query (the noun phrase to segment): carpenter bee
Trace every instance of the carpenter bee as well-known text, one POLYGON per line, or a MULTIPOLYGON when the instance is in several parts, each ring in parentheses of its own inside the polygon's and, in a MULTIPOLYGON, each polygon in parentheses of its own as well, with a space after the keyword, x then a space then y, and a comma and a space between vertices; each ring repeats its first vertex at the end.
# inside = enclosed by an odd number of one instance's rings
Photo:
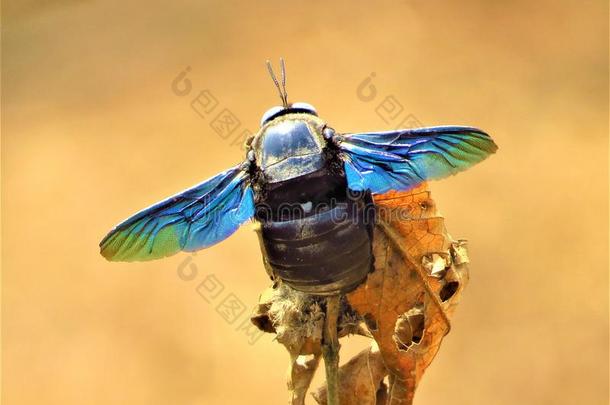
POLYGON ((460 126, 445 126, 349 134, 338 133, 318 116, 316 109, 307 103, 288 103, 284 63, 281 59, 281 84, 277 79, 268 61, 267 66, 283 104, 272 108, 262 116, 260 131, 247 141, 247 153, 243 162, 205 181, 141 211, 115 227, 100 243, 101 254, 110 261, 140 261, 158 259, 183 251, 196 251, 220 242, 236 231, 241 224, 250 219, 260 223, 259 233, 264 262, 271 276, 300 291, 316 295, 333 295, 346 293, 357 287, 372 269, 372 232, 374 209, 372 195, 385 193, 391 190, 407 190, 426 180, 442 178, 467 169, 496 151, 497 147, 488 134, 476 128, 460 126))

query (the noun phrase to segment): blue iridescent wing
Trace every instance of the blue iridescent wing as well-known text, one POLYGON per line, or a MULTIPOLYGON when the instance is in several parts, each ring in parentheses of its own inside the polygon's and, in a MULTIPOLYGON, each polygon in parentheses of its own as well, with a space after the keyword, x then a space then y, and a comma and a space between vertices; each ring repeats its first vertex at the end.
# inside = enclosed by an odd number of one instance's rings
POLYGON ((407 190, 424 181, 446 177, 462 171, 483 160, 497 150, 497 146, 486 133, 476 128, 456 126, 433 127, 380 132, 339 135, 335 138, 341 152, 349 188, 356 191, 369 190, 377 195, 392 190, 407 190))
POLYGON ((253 216, 254 212, 253 192, 249 184, 249 174, 238 166, 219 174, 195 186, 143 210, 116 226, 100 243, 101 253, 109 261, 141 261, 157 259, 171 255, 181 251, 195 251, 212 245, 225 239, 238 229, 241 224, 253 216))

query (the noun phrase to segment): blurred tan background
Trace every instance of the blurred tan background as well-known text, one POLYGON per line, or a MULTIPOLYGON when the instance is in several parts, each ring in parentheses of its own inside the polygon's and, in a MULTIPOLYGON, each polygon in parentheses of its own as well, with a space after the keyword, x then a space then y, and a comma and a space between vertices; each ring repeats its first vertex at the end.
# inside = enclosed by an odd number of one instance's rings
MULTIPOLYGON (((112 226, 135 211, 229 167, 244 158, 233 138, 243 130, 256 131, 261 114, 280 101, 263 65, 265 58, 287 58, 289 99, 313 103, 323 118, 340 131, 390 130, 396 122, 384 122, 375 109, 389 95, 404 106, 403 114, 426 125, 459 124, 478 126, 490 132, 500 146, 499 154, 464 174, 430 185, 452 235, 470 240, 472 280, 459 307, 453 329, 418 390, 416 404, 607 404, 608 392, 608 4, 604 1, 427 2, 422 0, 385 2, 83 1, 12 1, 2 2, 2 234, 3 246, 2 307, 2 399, 5 404, 198 404, 285 403, 286 352, 267 334, 250 346, 247 335, 226 322, 196 291, 199 283, 212 273, 249 308, 268 284, 254 232, 247 225, 228 240, 193 257, 184 254, 151 263, 109 264, 98 253, 98 242, 112 226), (189 103, 205 88, 219 101, 215 112, 226 107, 242 124, 230 138, 223 139, 209 126, 214 116, 198 116, 189 103), (172 80, 189 65, 190 93, 180 97, 172 89, 172 80), (373 72, 374 100, 365 102, 357 87, 373 72), (194 280, 183 280, 176 274, 180 264, 194 264, 194 280)), ((352 338, 344 342, 343 360, 363 346, 363 340, 352 338)))

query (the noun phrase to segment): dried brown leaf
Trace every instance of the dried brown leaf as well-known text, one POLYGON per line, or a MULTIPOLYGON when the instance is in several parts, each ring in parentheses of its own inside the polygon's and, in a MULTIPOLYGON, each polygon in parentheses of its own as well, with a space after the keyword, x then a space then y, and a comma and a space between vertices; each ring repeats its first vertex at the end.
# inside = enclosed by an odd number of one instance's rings
POLYGON ((375 269, 358 289, 348 295, 348 300, 353 309, 362 315, 380 349, 381 356, 390 374, 389 404, 411 404, 419 380, 439 349, 441 341, 450 328, 449 318, 468 278, 466 265, 467 257, 463 242, 453 242, 446 231, 443 218, 437 213, 435 205, 424 184, 415 189, 402 193, 392 192, 376 198, 380 223, 375 229, 373 249, 375 257, 375 269))
MULTIPOLYGON (((378 392, 384 378, 388 372, 385 366, 377 345, 374 342, 370 347, 357 354, 340 368, 339 372, 341 405, 370 405, 381 404, 380 399, 377 397, 384 394, 385 390, 384 388, 381 393, 378 392)), ((322 405, 326 405, 327 401, 327 394, 326 385, 322 385, 316 393, 311 394, 317 402, 322 405)))

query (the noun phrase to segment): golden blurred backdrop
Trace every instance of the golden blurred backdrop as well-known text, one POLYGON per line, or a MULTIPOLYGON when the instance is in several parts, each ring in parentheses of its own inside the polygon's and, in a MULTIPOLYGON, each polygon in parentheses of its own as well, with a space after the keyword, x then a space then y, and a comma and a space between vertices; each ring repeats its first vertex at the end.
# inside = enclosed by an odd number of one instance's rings
MULTIPOLYGON (((266 58, 287 59, 289 99, 310 102, 335 129, 346 132, 391 129, 399 122, 384 122, 379 105, 388 98, 403 106, 400 118, 428 125, 463 124, 487 129, 501 147, 498 154, 467 172, 430 185, 452 236, 470 240, 472 278, 457 313, 453 328, 419 388, 416 404, 605 404, 608 400, 608 9, 607 1, 481 1, 429 2, 421 0, 366 2, 125 1, 11 1, 2 2, 2 350, 3 400, 5 404, 199 404, 286 403, 285 375, 289 356, 268 334, 252 343, 238 325, 245 316, 230 324, 198 292, 198 285, 212 274, 245 305, 252 307, 268 283, 252 226, 245 226, 228 240, 196 255, 183 254, 155 262, 127 264, 106 262, 98 253, 98 242, 114 224, 141 208, 200 181, 240 161, 244 157, 235 138, 244 130, 256 131, 262 112, 280 101, 263 65, 266 58), (213 129, 213 115, 198 114, 190 103, 204 89, 219 103, 215 113, 226 108, 241 124, 226 140, 213 129), (190 92, 172 90, 172 81, 189 66, 190 92), (188 267, 192 280, 178 275, 180 265, 188 267)), ((343 341, 343 360, 365 345, 360 338, 343 341)), ((323 381, 320 371, 313 385, 323 381)))

